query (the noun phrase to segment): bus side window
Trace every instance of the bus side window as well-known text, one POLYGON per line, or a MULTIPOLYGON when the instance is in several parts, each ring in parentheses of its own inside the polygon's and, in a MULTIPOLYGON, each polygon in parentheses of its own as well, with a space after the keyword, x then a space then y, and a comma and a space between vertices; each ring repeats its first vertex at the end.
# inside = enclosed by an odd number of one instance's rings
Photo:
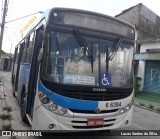
POLYGON ((17 50, 18 48, 16 46, 14 54, 14 60, 13 58, 14 61, 13 62, 15 63, 17 55, 17 50))
POLYGON ((26 51, 25 56, 25 58, 24 63, 27 64, 31 64, 32 54, 34 42, 35 36, 35 32, 32 32, 28 38, 26 42, 26 48, 25 53, 26 51))
POLYGON ((22 58, 21 63, 25 63, 26 51, 26 49, 23 50, 23 54, 22 58))
POLYGON ((26 47, 27 41, 26 43, 27 38, 21 45, 23 47, 22 54, 21 63, 24 63, 25 58, 26 54, 26 47))
POLYGON ((17 47, 15 51, 16 51, 15 56, 15 62, 17 65, 18 61, 19 51, 19 47, 17 47))
POLYGON ((24 63, 26 64, 30 64, 31 63, 32 53, 33 47, 30 47, 26 49, 26 55, 24 63))
POLYGON ((28 47, 30 47, 34 45, 35 32, 32 32, 30 35, 29 39, 29 43, 28 47))
POLYGON ((23 54, 22 54, 24 47, 24 42, 22 42, 22 43, 18 45, 17 50, 16 58, 15 62, 16 64, 20 64, 22 59, 23 54))

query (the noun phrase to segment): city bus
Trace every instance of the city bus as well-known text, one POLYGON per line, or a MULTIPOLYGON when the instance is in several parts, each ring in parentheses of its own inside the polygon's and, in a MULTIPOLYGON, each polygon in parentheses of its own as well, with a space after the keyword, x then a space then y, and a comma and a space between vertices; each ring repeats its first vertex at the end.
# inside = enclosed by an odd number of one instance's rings
POLYGON ((53 8, 43 13, 39 20, 28 31, 15 48, 13 69, 12 72, 12 78, 14 91, 13 95, 16 96, 21 108, 21 116, 23 122, 31 124, 33 130, 45 130, 53 132, 90 131, 110 130, 127 126, 131 124, 132 117, 134 92, 133 85, 133 56, 135 41, 135 27, 119 19, 102 14, 84 10, 64 8, 53 8))

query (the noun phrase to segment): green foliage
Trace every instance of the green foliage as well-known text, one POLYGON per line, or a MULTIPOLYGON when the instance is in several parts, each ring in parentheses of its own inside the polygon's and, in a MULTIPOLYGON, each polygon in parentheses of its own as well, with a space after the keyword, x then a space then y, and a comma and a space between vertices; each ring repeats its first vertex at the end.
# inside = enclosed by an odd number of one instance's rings
POLYGON ((134 77, 134 84, 135 96, 137 96, 137 94, 138 94, 140 90, 140 86, 139 81, 143 80, 139 77, 134 77))
POLYGON ((12 125, 10 124, 6 124, 8 125, 2 125, 1 129, 2 127, 2 130, 12 130, 12 125))
POLYGON ((157 108, 156 111, 160 112, 160 108, 157 108))
POLYGON ((12 136, 11 139, 19 139, 15 136, 12 136))
POLYGON ((154 107, 151 103, 149 106, 150 109, 154 109, 154 107))
POLYGON ((138 103, 142 106, 145 106, 145 104, 143 103, 138 103))
POLYGON ((9 112, 13 111, 11 110, 13 109, 9 106, 5 106, 7 107, 3 107, 4 112, 5 110, 9 112))
POLYGON ((11 114, 1 114, 0 117, 2 120, 12 120, 13 119, 11 114))

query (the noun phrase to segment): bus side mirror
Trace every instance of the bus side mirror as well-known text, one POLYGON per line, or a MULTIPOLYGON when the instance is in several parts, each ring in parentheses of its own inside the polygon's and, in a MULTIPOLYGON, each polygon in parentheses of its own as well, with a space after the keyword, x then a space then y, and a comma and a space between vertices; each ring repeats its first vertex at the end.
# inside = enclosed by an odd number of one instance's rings
POLYGON ((39 63, 42 59, 43 53, 43 48, 40 48, 40 49, 37 60, 38 60, 39 63))
POLYGON ((43 36, 43 30, 40 30, 38 33, 36 42, 36 46, 37 44, 39 48, 40 47, 42 46, 43 36))

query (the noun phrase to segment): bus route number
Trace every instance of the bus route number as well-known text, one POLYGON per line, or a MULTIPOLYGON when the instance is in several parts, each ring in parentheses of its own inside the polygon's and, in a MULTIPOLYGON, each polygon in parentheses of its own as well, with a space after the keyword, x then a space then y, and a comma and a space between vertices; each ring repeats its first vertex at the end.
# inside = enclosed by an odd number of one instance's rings
POLYGON ((121 102, 112 102, 110 103, 106 103, 106 107, 108 108, 108 107, 112 108, 113 107, 121 107, 121 102))

